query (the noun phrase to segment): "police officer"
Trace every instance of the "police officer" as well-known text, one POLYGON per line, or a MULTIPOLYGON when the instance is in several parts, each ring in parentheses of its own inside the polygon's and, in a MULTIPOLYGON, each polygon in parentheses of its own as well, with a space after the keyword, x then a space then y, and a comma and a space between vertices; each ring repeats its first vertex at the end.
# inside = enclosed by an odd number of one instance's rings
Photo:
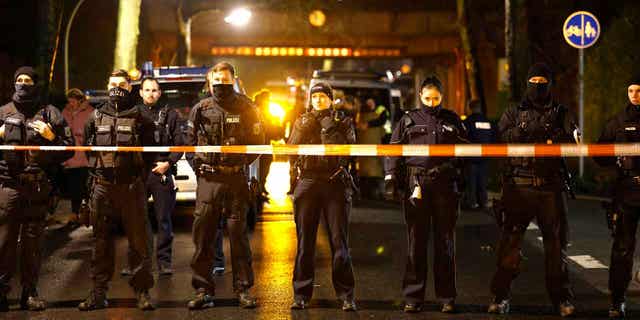
MULTIPOLYGON (((191 263, 193 272, 192 285, 196 291, 196 295, 188 304, 188 309, 202 309, 214 306, 215 281, 211 272, 217 247, 216 235, 220 218, 225 218, 229 236, 233 274, 233 287, 238 297, 240 306, 244 308, 252 308, 256 306, 256 300, 248 294, 254 280, 251 262, 251 253, 247 230, 246 215, 250 198, 245 167, 256 159, 258 155, 239 155, 204 153, 196 153, 193 159, 197 180, 195 219, 193 223, 193 238, 195 250, 191 263)), ((233 65, 222 61, 210 69, 207 74, 207 85, 213 96, 204 99, 194 106, 190 113, 186 131, 187 144, 196 146, 219 145, 258 145, 264 143, 264 135, 258 111, 247 97, 234 91, 233 85, 235 74, 233 65)))
MULTIPOLYGON (((20 265, 22 292, 19 304, 22 309, 41 310, 46 309, 46 302, 38 296, 37 284, 41 262, 41 245, 51 185, 45 172, 73 156, 74 152, 8 151, 2 151, 0 155, 0 312, 9 311, 7 296, 10 290, 9 283, 15 271, 17 261, 20 260, 20 265)), ((39 99, 36 74, 32 67, 21 67, 14 74, 15 90, 12 101, 0 107, 0 145, 11 145, 73 146, 74 142, 71 132, 59 110, 53 106, 44 104, 39 99)))
MULTIPOLYGON (((614 209, 609 213, 610 225, 614 238, 611 255, 611 266, 609 274, 609 289, 611 293, 611 306, 609 312, 610 318, 621 318, 625 316, 625 295, 632 277, 632 273, 636 240, 636 231, 640 214, 640 159, 636 157, 622 157, 616 158, 603 157, 594 159, 602 166, 617 166, 618 177, 614 190, 614 209)), ((607 123, 599 139, 598 143, 640 143, 640 74, 631 80, 627 89, 629 101, 628 105, 607 123)))
MULTIPOLYGON (((491 288, 494 298, 488 309, 489 313, 505 314, 509 312, 511 283, 520 271, 521 245, 525 231, 531 220, 535 218, 542 233, 545 252, 546 287, 554 307, 561 316, 569 316, 575 313, 575 308, 571 301, 573 296, 568 277, 566 250, 567 240, 567 215, 566 182, 563 178, 568 174, 562 158, 509 158, 502 176, 503 184, 502 201, 504 205, 504 220, 498 221, 502 228, 501 236, 497 247, 497 270, 492 279, 491 288)), ((579 134, 573 116, 566 107, 554 101, 551 90, 552 82, 552 71, 546 64, 538 63, 531 66, 528 72, 525 97, 519 105, 506 110, 499 121, 498 130, 499 139, 505 143, 565 143, 576 142, 579 134)))
MULTIPOLYGON (((146 206, 147 199, 143 180, 147 172, 141 152, 115 152, 101 151, 88 153, 93 182, 90 201, 94 240, 91 274, 93 288, 86 300, 79 304, 78 308, 83 311, 106 308, 108 304, 106 297, 109 282, 114 272, 115 262, 115 234, 113 228, 113 222, 120 221, 124 228, 132 252, 130 261, 132 272, 132 276, 129 282, 136 294, 138 308, 142 310, 154 310, 148 291, 153 286, 154 281, 151 271, 151 247, 146 206)), ((85 126, 86 146, 130 146, 153 145, 154 124, 147 121, 142 115, 139 108, 135 107, 129 75, 123 70, 116 70, 108 77, 109 100, 103 104, 89 117, 85 126)))
MULTIPOLYGON (((478 157, 467 160, 467 173, 466 185, 467 183, 466 206, 472 209, 486 208, 488 200, 487 190, 489 162, 486 158, 478 157)), ((476 144, 489 144, 495 142, 495 132, 491 123, 488 119, 482 112, 481 104, 479 100, 473 100, 469 102, 469 107, 472 113, 464 121, 465 127, 467 128, 470 142, 476 144)))
MULTIPOLYGON (((455 312, 456 284, 455 243, 455 228, 459 207, 459 198, 461 179, 462 159, 448 157, 390 157, 386 159, 385 196, 389 199, 394 197, 396 186, 407 186, 402 201, 407 228, 408 244, 408 254, 403 284, 403 291, 405 298, 404 311, 409 313, 418 312, 422 310, 427 281, 427 251, 430 229, 433 229, 435 293, 442 302, 441 311, 445 313, 455 312)), ((421 83, 420 98, 423 107, 406 113, 400 120, 393 132, 391 140, 391 144, 450 144, 466 142, 466 131, 458 115, 442 106, 442 84, 436 76, 429 76, 421 83)))
MULTIPOLYGON (((172 247, 173 237, 172 216, 176 203, 176 190, 172 176, 177 174, 176 164, 182 156, 182 152, 164 152, 151 154, 145 157, 151 165, 146 180, 146 194, 152 196, 155 216, 158 228, 156 238, 156 257, 159 275, 169 275, 173 274, 172 263, 172 247)), ((177 111, 167 105, 163 105, 159 103, 162 93, 159 83, 156 79, 148 77, 141 81, 139 93, 143 100, 142 104, 138 105, 141 113, 146 119, 146 121, 154 124, 153 139, 154 145, 163 146, 183 145, 182 131, 177 123, 178 117, 177 111)), ((127 268, 120 273, 127 275, 131 274, 131 269, 127 268)))
MULTIPOLYGON (((295 164, 292 166, 297 173, 297 182, 293 191, 293 202, 298 244, 293 275, 294 301, 290 309, 303 309, 307 307, 312 295, 314 284, 314 264, 317 229, 322 215, 324 214, 332 252, 332 279, 336 294, 343 303, 342 311, 356 311, 356 305, 354 299, 354 278, 348 242, 348 230, 353 181, 348 172, 348 159, 344 157, 314 156, 291 157, 295 164)), ((288 142, 290 144, 355 144, 355 132, 352 119, 337 111, 332 110, 333 95, 331 87, 324 83, 318 83, 310 89, 312 109, 301 115, 294 124, 294 128, 288 142)))

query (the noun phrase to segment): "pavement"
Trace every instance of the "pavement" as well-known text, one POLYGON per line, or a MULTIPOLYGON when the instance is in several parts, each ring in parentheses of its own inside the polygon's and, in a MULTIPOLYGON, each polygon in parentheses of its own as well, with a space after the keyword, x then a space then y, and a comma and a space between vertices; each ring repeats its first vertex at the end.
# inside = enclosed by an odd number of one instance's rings
MULTIPOLYGON (((494 246, 499 234, 491 216, 482 211, 462 211, 457 224, 457 263, 458 313, 451 315, 441 314, 430 283, 426 311, 411 316, 402 312, 401 284, 406 256, 406 238, 403 217, 397 205, 383 202, 358 203, 351 214, 350 242, 356 280, 356 296, 359 312, 346 314, 340 310, 331 285, 330 250, 325 232, 318 232, 316 264, 316 281, 311 308, 303 311, 292 311, 288 308, 292 300, 291 277, 296 244, 295 227, 290 214, 272 214, 265 216, 251 236, 255 282, 252 292, 258 299, 259 307, 253 310, 238 309, 232 290, 232 276, 229 268, 219 277, 215 308, 201 311, 188 311, 185 306, 192 293, 189 263, 193 250, 190 230, 192 205, 180 205, 175 214, 174 275, 158 277, 151 295, 158 308, 150 313, 136 310, 134 295, 127 283, 128 278, 115 274, 108 294, 111 308, 86 313, 77 311, 76 306, 92 288, 90 278, 91 228, 51 227, 44 242, 45 257, 39 283, 40 295, 49 301, 49 309, 42 312, 19 311, 13 306, 12 311, 0 315, 0 319, 370 319, 506 319, 485 314, 487 304, 491 299, 488 285, 495 268, 494 246)), ((579 319, 600 319, 606 317, 608 305, 607 283, 609 254, 611 242, 598 199, 570 200, 571 243, 569 249, 571 276, 579 319)), ((542 243, 536 225, 531 224, 522 248, 524 256, 522 272, 513 284, 512 313, 508 319, 558 319, 551 307, 545 291, 542 243)), ((633 283, 630 292, 629 315, 640 316, 640 285, 633 283)), ((121 236, 117 242, 116 271, 124 266, 127 242, 121 236)), ((9 297, 15 304, 19 290, 13 289, 9 297)), ((225 253, 229 252, 229 243, 225 237, 225 253)), ((19 288, 15 278, 13 288, 19 288)))

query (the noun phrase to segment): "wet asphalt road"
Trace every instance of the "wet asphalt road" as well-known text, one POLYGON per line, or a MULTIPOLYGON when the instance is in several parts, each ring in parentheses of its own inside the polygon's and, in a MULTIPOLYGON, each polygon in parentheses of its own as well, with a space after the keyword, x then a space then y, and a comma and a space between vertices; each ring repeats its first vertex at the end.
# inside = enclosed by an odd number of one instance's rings
MULTIPOLYGON (((396 206, 381 203, 370 203, 355 208, 351 221, 351 245, 356 281, 356 296, 359 309, 358 313, 345 313, 340 310, 332 289, 329 247, 325 233, 319 232, 316 265, 316 285, 310 310, 292 311, 288 308, 292 300, 291 277, 296 244, 295 227, 290 215, 270 215, 258 224, 251 238, 256 285, 251 292, 258 298, 259 306, 256 310, 242 310, 237 307, 231 287, 231 274, 229 268, 218 280, 216 307, 202 311, 187 311, 186 302, 192 295, 189 263, 193 250, 190 232, 192 206, 182 206, 177 210, 174 249, 174 276, 159 277, 150 294, 158 308, 150 313, 136 310, 134 296, 125 277, 115 274, 108 295, 111 305, 109 309, 83 313, 77 311, 76 306, 86 295, 91 288, 89 277, 90 229, 82 227, 72 230, 65 228, 48 231, 45 243, 46 256, 40 277, 40 294, 49 301, 49 309, 43 312, 28 312, 15 309, 0 315, 0 319, 490 319, 495 318, 483 312, 491 298, 488 285, 495 268, 493 246, 496 242, 498 231, 490 217, 482 212, 461 212, 457 230, 458 295, 459 313, 452 315, 442 315, 430 289, 426 311, 413 316, 402 313, 401 284, 406 252, 406 240, 402 214, 396 206)), ((524 258, 522 273, 514 283, 511 319, 558 319, 549 305, 544 285, 542 250, 535 230, 530 230, 523 245, 524 258)), ((600 212, 595 213, 599 204, 587 201, 573 201, 571 219, 574 229, 569 255, 589 253, 606 264, 609 242, 600 212)), ((586 269, 577 263, 571 262, 571 273, 580 319, 605 318, 608 304, 606 290, 607 269, 586 269)), ((631 294, 630 313, 640 316, 638 301, 639 285, 633 284, 631 294)), ((116 270, 122 269, 126 253, 126 239, 119 238, 116 270)), ((14 303, 20 290, 13 290, 10 296, 14 303)), ((225 238, 225 253, 230 248, 225 238)))

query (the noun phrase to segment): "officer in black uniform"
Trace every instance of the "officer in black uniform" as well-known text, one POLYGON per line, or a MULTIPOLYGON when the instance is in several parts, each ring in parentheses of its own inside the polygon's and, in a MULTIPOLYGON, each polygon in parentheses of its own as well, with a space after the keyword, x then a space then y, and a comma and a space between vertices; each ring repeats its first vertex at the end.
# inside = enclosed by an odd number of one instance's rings
MULTIPOLYGON (((455 227, 458 214, 463 160, 451 157, 388 157, 385 166, 385 195, 387 199, 392 199, 396 193, 396 186, 406 186, 402 200, 407 229, 409 247, 403 286, 405 301, 404 311, 409 313, 422 311, 426 287, 428 270, 427 253, 429 234, 433 228, 435 293, 442 302, 441 312, 450 313, 455 312, 456 284, 455 241, 455 227)), ((391 144, 447 144, 466 143, 466 130, 458 115, 442 106, 442 84, 436 76, 429 76, 421 83, 420 98, 423 105, 419 109, 407 112, 400 120, 393 132, 391 140, 391 144)))
MULTIPOLYGON (((9 283, 15 271, 17 261, 20 260, 20 265, 22 292, 20 300, 21 309, 42 310, 46 309, 46 302, 37 296, 37 284, 41 262, 41 244, 48 207, 48 201, 51 185, 45 172, 73 156, 73 151, 57 152, 27 151, 1 151, 0 156, 0 312, 8 311, 7 295, 10 290, 9 283), (18 238, 21 244, 18 249, 18 238)), ((44 104, 39 100, 36 74, 31 67, 20 67, 14 75, 15 89, 12 101, 0 107, 0 145, 11 145, 74 146, 73 136, 60 111, 53 106, 44 104)))
MULTIPOLYGON (((159 275, 169 275, 173 274, 172 263, 172 249, 173 235, 172 216, 176 203, 176 190, 173 178, 177 173, 176 165, 184 153, 178 152, 164 152, 160 153, 152 153, 145 157, 150 160, 150 170, 146 179, 146 194, 152 196, 155 216, 157 221, 156 252, 158 271, 159 275)), ((140 85, 140 95, 144 102, 137 106, 147 122, 154 123, 155 127, 153 134, 154 145, 161 146, 168 146, 183 145, 183 135, 180 127, 177 122, 178 114, 176 110, 160 102, 162 93, 159 82, 153 78, 144 78, 140 85)), ((129 268, 121 273, 131 273, 129 268)))
MULTIPOLYGON (((332 254, 332 279, 336 294, 343 303, 342 307, 343 311, 356 311, 356 305, 354 299, 354 278, 348 242, 348 229, 353 189, 353 180, 348 172, 348 157, 320 156, 292 157, 292 175, 297 175, 297 182, 293 191, 293 202, 298 244, 293 277, 294 300, 291 309, 303 309, 307 307, 312 295, 314 284, 314 264, 317 229, 323 213, 329 237, 332 254)), ((288 144, 355 144, 355 131, 352 118, 344 116, 343 112, 332 110, 333 95, 331 87, 324 83, 318 83, 310 89, 312 109, 301 115, 296 121, 288 144)))
MULTIPOLYGON (((568 277, 566 250, 568 227, 567 222, 566 177, 568 173, 562 158, 509 158, 504 168, 502 200, 505 210, 498 224, 502 226, 501 236, 497 246, 497 270, 491 282, 491 288, 494 298, 488 309, 489 313, 505 314, 509 312, 511 283, 520 271, 521 243, 528 224, 535 218, 542 233, 545 252, 545 267, 547 291, 555 308, 561 316, 570 316, 576 311, 571 301, 573 296, 568 277)), ((570 143, 578 141, 579 133, 575 119, 566 107, 554 101, 551 91, 552 79, 552 71, 545 63, 533 64, 529 70, 525 97, 519 105, 508 109, 502 116, 498 125, 499 139, 504 143, 570 143)))
MULTIPOLYGON (((609 273, 609 289, 611 293, 611 307, 608 314, 612 318, 623 318, 625 314, 625 295, 632 277, 632 273, 636 240, 636 232, 640 215, 640 157, 601 157, 593 159, 603 166, 617 166, 618 178, 614 188, 614 205, 608 213, 610 227, 614 238, 611 255, 611 265, 609 273)), ((629 82, 628 91, 629 104, 607 123, 599 139, 598 143, 640 143, 640 74, 629 82)))
MULTIPOLYGON (((466 175, 466 181, 467 187, 465 201, 467 207, 471 209, 486 209, 488 202, 488 197, 487 190, 489 167, 489 160, 481 157, 475 157, 467 160, 466 175)), ((473 100, 469 102, 469 107, 472 113, 463 122, 468 131, 469 141, 474 144, 489 144, 495 142, 495 131, 492 124, 486 116, 482 112, 481 104, 479 100, 473 100)))
MULTIPOLYGON (((86 311, 108 307, 106 293, 115 268, 115 232, 113 226, 114 222, 120 221, 125 231, 130 246, 132 276, 129 282, 136 294, 138 308, 142 310, 154 310, 148 291, 155 284, 151 270, 151 256, 150 229, 147 217, 146 204, 147 200, 144 183, 144 178, 148 172, 141 152, 116 152, 100 151, 87 153, 93 181, 90 201, 94 240, 91 274, 93 288, 87 299, 78 305, 79 310, 86 311)), ((109 91, 109 101, 103 104, 89 117, 85 126, 85 145, 90 146, 148 146, 153 144, 154 124, 146 120, 135 105, 129 76, 125 70, 116 70, 110 76, 108 85, 109 91)))
MULTIPOLYGON (((192 285, 196 291, 196 295, 188 304, 188 309, 202 309, 214 306, 215 283, 212 272, 217 244, 216 236, 221 215, 225 219, 231 247, 231 256, 234 290, 238 296, 240 306, 244 308, 255 308, 256 300, 248 294, 254 280, 251 262, 251 253, 247 230, 246 216, 250 197, 245 167, 256 159, 258 155, 241 155, 206 153, 196 153, 193 159, 193 165, 198 178, 197 182, 195 217, 193 224, 193 238, 195 250, 191 263, 193 272, 192 285)), ((234 91, 233 84, 235 73, 233 66, 225 62, 220 62, 210 69, 207 74, 207 83, 212 96, 204 99, 192 108, 186 130, 187 145, 199 146, 218 145, 259 145, 264 143, 264 135, 258 111, 247 97, 234 91)))

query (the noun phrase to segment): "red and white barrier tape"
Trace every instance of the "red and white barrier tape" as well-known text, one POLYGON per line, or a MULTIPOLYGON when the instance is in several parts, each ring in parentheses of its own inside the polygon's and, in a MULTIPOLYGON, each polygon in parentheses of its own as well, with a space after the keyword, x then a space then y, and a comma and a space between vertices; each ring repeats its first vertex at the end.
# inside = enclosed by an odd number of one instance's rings
POLYGON ((428 145, 364 145, 360 144, 348 145, 263 145, 231 146, 145 146, 125 147, 71 146, 67 147, 53 146, 24 146, 0 145, 0 151, 12 150, 69 151, 142 152, 188 152, 211 153, 246 154, 297 155, 360 156, 407 156, 458 157, 585 157, 612 156, 640 156, 640 143, 625 143, 621 144, 490 144, 428 145))

